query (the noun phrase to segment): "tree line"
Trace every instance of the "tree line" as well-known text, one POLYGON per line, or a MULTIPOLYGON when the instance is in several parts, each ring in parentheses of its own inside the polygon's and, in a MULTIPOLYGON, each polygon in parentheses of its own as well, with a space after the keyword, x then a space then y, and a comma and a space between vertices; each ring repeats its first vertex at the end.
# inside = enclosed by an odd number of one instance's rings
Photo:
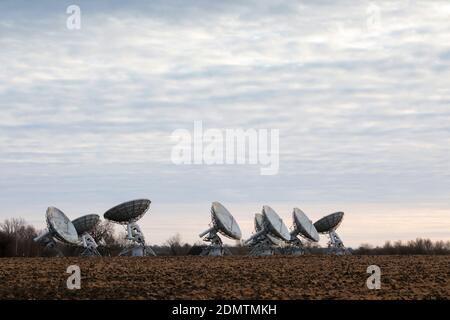
POLYGON ((391 242, 387 240, 383 246, 378 246, 374 247, 369 244, 362 244, 360 247, 353 251, 354 254, 367 255, 439 255, 446 255, 450 254, 450 241, 432 241, 429 239, 425 239, 420 238, 404 242, 400 241, 391 242))
MULTIPOLYGON (((55 252, 47 249, 38 243, 34 242, 33 239, 46 230, 38 230, 21 218, 7 219, 0 223, 0 257, 22 257, 53 256, 55 252)), ((419 239, 404 242, 400 241, 392 242, 388 241, 382 246, 378 246, 374 247, 369 244, 363 244, 355 249, 351 249, 352 253, 358 255, 446 255, 450 254, 450 241, 432 241, 428 239, 419 239)), ((90 233, 95 240, 99 245, 99 250, 102 256, 116 256, 127 244, 125 237, 125 232, 121 233, 115 232, 114 224, 108 221, 101 221, 90 233)), ((163 245, 157 245, 151 246, 158 256, 168 256, 197 255, 201 252, 203 244, 197 243, 193 245, 183 242, 179 234, 176 234, 168 239, 163 245)), ((59 245, 58 249, 66 256, 77 256, 83 248, 64 245, 59 245)), ((227 246, 227 250, 234 255, 244 255, 248 254, 248 248, 242 245, 242 243, 237 243, 233 246, 227 246)), ((326 251, 316 244, 307 243, 306 247, 307 251, 313 254, 322 254, 326 251)), ((283 248, 279 251, 283 253, 283 248)))

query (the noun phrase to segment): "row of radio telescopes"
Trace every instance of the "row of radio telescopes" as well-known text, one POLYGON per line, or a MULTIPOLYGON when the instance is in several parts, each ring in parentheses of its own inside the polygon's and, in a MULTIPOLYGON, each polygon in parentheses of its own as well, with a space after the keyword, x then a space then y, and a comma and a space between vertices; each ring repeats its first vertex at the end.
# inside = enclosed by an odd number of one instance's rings
MULTIPOLYGON (((344 213, 340 212, 333 213, 324 217, 313 223, 309 219, 304 212, 295 207, 292 214, 293 225, 290 231, 279 216, 271 207, 264 205, 261 213, 256 213, 254 218, 255 230, 251 237, 243 242, 250 248, 250 255, 262 256, 273 255, 276 248, 283 246, 287 249, 283 252, 294 255, 305 254, 305 241, 319 242, 319 234, 327 234, 329 238, 328 247, 328 253, 335 254, 350 254, 335 231, 342 221, 344 213)), ((48 207, 46 214, 47 230, 33 240, 57 251, 56 241, 69 245, 82 247, 81 256, 100 256, 98 245, 90 233, 100 221, 100 216, 95 214, 82 216, 72 221, 60 210, 54 207, 48 207)), ((145 245, 144 235, 136 222, 148 211, 151 201, 146 199, 140 199, 123 203, 112 208, 104 213, 104 219, 126 226, 127 232, 126 239, 130 244, 118 255, 131 256, 143 256, 156 255, 150 247, 145 245)), ((210 227, 199 235, 208 245, 204 247, 200 255, 220 256, 229 253, 224 246, 219 234, 232 239, 241 240, 242 234, 239 225, 229 211, 220 202, 213 202, 211 208, 211 220, 210 227)))

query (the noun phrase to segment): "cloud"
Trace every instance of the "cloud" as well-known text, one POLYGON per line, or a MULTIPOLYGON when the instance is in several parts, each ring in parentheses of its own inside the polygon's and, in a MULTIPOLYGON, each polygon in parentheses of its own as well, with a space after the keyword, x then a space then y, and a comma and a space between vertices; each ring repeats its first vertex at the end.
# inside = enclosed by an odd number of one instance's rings
POLYGON ((81 1, 82 26, 80 31, 66 30, 66 3, 51 1, 35 3, 4 0, 0 5, 2 20, 0 27, 0 111, 0 168, 3 176, 1 201, 12 211, 19 197, 26 197, 36 208, 59 203, 78 203, 86 198, 103 203, 118 202, 138 194, 164 203, 185 202, 205 203, 222 199, 231 202, 341 202, 350 204, 371 201, 409 203, 432 201, 448 208, 448 179, 450 175, 449 84, 450 75, 449 10, 445 2, 402 1, 397 3, 379 2, 380 18, 375 32, 367 26, 369 1, 350 5, 328 1, 261 1, 239 2, 178 1, 130 2, 110 1, 106 3, 81 1), (170 162, 171 132, 176 129, 192 129, 194 120, 202 120, 207 128, 280 128, 280 175, 273 177, 260 177, 258 168, 247 166, 175 166, 170 162))

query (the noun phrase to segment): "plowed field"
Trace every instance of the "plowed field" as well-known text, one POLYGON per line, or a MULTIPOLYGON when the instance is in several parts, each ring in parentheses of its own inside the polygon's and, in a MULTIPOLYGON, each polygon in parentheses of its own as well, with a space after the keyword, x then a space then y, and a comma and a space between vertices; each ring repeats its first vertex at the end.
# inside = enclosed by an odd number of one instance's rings
POLYGON ((227 257, 155 257, 67 258, 0 258, 0 299, 450 299, 450 256, 303 256, 243 257, 239 256, 227 257), (81 290, 67 290, 66 280, 70 276, 66 271, 68 265, 78 265, 81 270, 81 290), (381 269, 381 290, 369 290, 365 284, 369 275, 366 268, 370 265, 378 265, 381 269))

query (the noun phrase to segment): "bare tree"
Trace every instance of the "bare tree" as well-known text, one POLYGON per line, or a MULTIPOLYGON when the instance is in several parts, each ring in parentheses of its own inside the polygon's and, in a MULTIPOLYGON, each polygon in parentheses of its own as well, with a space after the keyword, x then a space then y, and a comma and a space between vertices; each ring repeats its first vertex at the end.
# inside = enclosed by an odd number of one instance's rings
POLYGON ((11 244, 13 241, 13 237, 10 235, 9 235, 2 230, 0 230, 0 257, 10 256, 10 252, 11 244))
POLYGON ((33 242, 33 238, 37 235, 36 229, 32 226, 27 224, 25 220, 21 218, 14 218, 10 219, 6 219, 3 223, 0 223, 0 254, 3 256, 31 256, 39 254, 40 250, 39 246, 33 242))
POLYGON ((166 240, 165 245, 169 246, 170 255, 177 256, 182 255, 186 255, 190 249, 191 245, 185 244, 183 245, 181 241, 181 237, 179 233, 178 233, 166 240))
POLYGON ((90 232, 90 233, 95 240, 95 241, 99 243, 99 242, 104 241, 106 245, 111 245, 116 244, 118 240, 116 234, 115 235, 114 225, 112 222, 108 221, 100 221, 90 232))
POLYGON ((24 219, 20 218, 10 218, 12 219, 7 219, 2 223, 0 223, 0 230, 9 235, 17 234, 20 230, 26 226, 26 223, 24 219))

